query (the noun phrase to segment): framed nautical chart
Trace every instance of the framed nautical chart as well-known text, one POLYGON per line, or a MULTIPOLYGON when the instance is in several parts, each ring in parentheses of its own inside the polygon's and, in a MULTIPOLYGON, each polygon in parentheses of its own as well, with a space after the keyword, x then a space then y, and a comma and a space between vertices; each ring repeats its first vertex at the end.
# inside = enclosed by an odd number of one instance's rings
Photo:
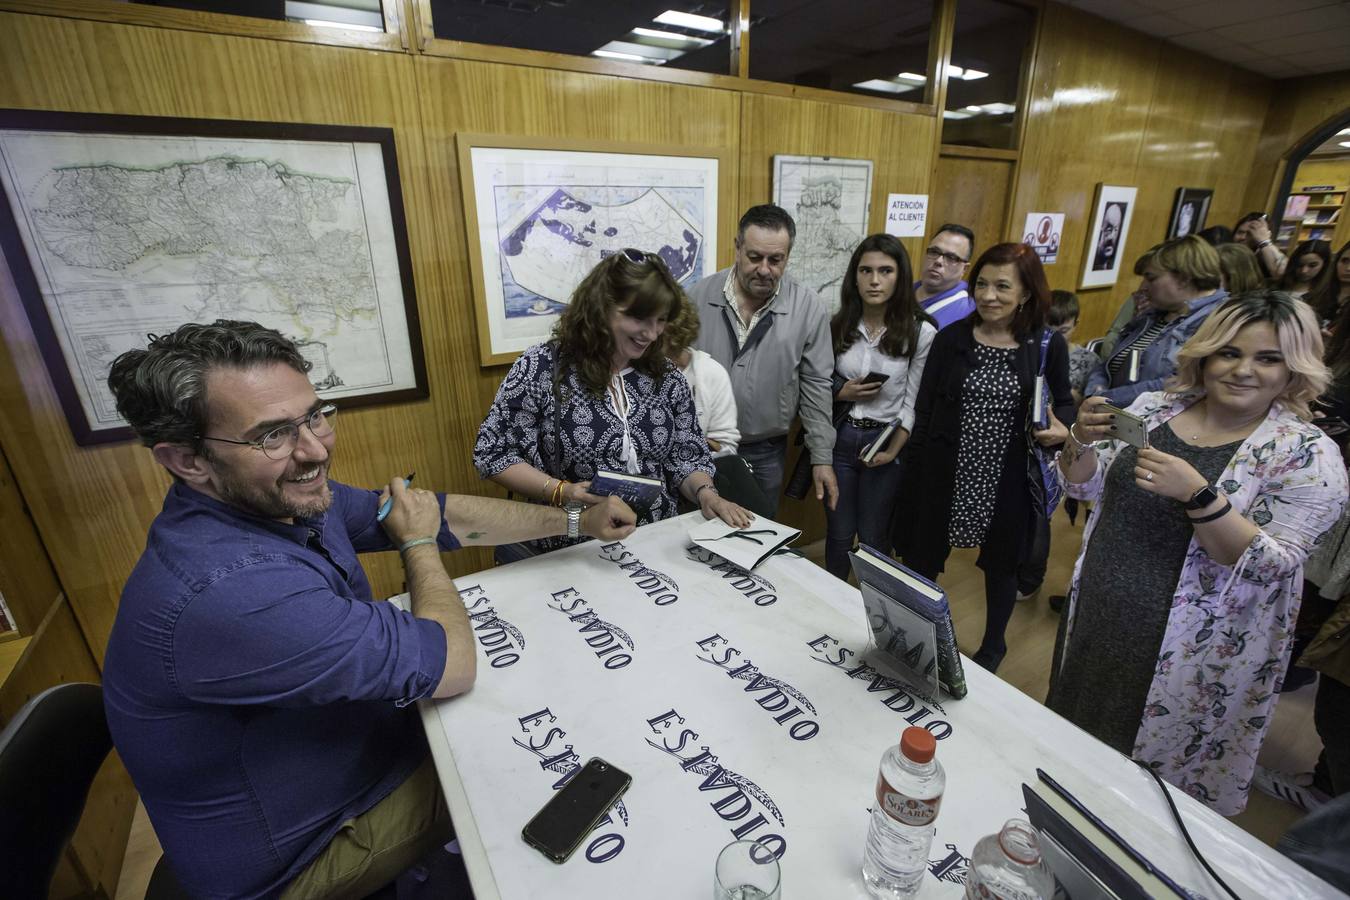
POLYGON ((655 253, 663 259, 678 282, 687 288, 716 269, 719 164, 727 151, 604 144, 459 134, 458 147, 477 314, 482 366, 510 363, 524 349, 547 338, 578 283, 602 258, 627 247, 655 253))
POLYGON ((426 397, 428 390, 392 129, 0 110, 0 241, 77 444, 87 445, 131 438, 105 380, 115 357, 185 323, 230 319, 255 321, 290 336, 313 365, 310 375, 320 396, 350 406, 426 397))

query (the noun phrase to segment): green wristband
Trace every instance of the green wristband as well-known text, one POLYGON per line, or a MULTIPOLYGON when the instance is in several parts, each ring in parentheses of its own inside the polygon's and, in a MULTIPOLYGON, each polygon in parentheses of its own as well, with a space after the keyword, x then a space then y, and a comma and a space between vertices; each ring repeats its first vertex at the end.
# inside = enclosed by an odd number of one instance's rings
POLYGON ((420 545, 435 544, 437 539, 433 537, 423 537, 410 540, 402 544, 398 549, 401 554, 412 548, 420 545))

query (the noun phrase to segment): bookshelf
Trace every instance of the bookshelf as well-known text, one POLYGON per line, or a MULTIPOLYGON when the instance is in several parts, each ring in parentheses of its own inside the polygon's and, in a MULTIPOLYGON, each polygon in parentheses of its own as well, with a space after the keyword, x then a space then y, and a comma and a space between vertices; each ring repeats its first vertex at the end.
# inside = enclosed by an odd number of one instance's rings
POLYGON ((1305 184, 1289 195, 1275 242, 1288 254, 1301 242, 1314 239, 1323 239, 1337 245, 1337 232, 1345 218, 1346 198, 1350 193, 1344 183, 1336 184, 1305 184))

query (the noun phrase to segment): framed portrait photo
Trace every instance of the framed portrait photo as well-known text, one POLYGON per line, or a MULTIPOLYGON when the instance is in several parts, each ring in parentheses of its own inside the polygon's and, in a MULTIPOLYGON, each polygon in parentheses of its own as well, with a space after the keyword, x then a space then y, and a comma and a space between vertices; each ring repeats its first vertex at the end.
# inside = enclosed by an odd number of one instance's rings
POLYGON ((109 115, 0 109, 0 243, 77 445, 91 445, 130 439, 133 433, 119 414, 106 378, 112 362, 125 351, 146 347, 150 334, 165 334, 186 323, 226 319, 255 321, 292 339, 312 367, 308 374, 319 396, 347 407, 425 398, 428 391, 393 133, 389 128, 109 115))
POLYGON ((1084 270, 1079 289, 1106 287, 1114 285, 1118 279, 1136 200, 1137 187, 1098 184, 1096 192, 1092 218, 1084 253, 1084 270))
POLYGON ((1213 192, 1208 188, 1177 188, 1167 236, 1168 240, 1198 233, 1205 228, 1205 223, 1213 192))

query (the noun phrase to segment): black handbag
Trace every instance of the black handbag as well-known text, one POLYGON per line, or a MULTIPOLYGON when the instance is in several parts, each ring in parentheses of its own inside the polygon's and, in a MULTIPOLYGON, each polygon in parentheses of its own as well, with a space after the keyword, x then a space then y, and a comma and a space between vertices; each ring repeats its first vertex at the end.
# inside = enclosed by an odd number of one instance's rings
POLYGON ((755 478, 750 465, 745 459, 737 455, 732 454, 712 458, 715 469, 714 482, 715 489, 722 497, 738 504, 759 516, 772 519, 772 512, 770 499, 755 478))

